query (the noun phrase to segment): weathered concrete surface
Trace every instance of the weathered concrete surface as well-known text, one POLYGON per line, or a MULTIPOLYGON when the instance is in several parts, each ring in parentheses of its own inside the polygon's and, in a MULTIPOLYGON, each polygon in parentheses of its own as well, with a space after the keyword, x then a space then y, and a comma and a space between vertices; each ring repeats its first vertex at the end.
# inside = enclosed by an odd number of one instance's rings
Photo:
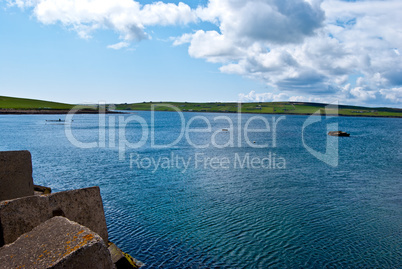
POLYGON ((55 216, 63 216, 69 219, 87 227, 101 236, 105 242, 108 242, 108 235, 102 200, 98 186, 89 188, 67 191, 45 195, 38 195, 14 199, 0 202, 0 246, 14 242, 19 236, 30 231, 37 226, 47 220, 55 216))
POLYGON ((46 268, 115 268, 106 245, 101 237, 86 227, 62 217, 54 217, 35 228, 31 231, 21 236, 14 243, 0 247, 0 268, 35 268, 39 269, 46 268))
POLYGON ((75 190, 60 192, 48 195, 49 205, 52 212, 52 216, 56 216, 59 215, 64 216, 71 220, 79 223, 89 228, 101 236, 105 242, 108 242, 108 234, 103 205, 99 187, 93 187, 75 190))
POLYGON ((29 151, 0 151, 0 201, 22 197, 32 195, 34 194, 32 172, 32 168, 31 155, 29 151))
POLYGON ((50 213, 48 202, 46 197, 36 196, 31 196, 0 202, 0 246, 14 242, 18 237, 25 233, 30 231, 34 228, 52 217, 50 213))

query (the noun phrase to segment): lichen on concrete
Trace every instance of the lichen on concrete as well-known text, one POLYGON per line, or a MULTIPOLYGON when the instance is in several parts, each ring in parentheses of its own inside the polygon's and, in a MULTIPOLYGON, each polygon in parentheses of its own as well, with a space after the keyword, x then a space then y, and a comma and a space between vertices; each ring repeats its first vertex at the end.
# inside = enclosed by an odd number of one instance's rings
POLYGON ((115 268, 106 245, 100 236, 86 227, 62 217, 58 216, 50 219, 36 227, 31 231, 21 236, 14 242, 0 248, 0 263, 2 267, 7 268, 115 268))

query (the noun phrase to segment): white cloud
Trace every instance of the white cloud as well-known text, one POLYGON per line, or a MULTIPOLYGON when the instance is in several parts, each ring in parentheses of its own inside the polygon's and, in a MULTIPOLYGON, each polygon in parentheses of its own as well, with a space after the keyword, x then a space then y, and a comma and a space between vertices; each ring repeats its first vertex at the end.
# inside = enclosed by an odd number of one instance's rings
POLYGON ((226 62, 237 58, 238 55, 241 54, 241 49, 236 46, 229 40, 224 36, 215 31, 209 31, 205 32, 200 30, 193 34, 191 39, 191 43, 189 47, 189 52, 190 56, 197 58, 204 58, 211 62, 226 62))
POLYGON ((376 98, 375 93, 375 91, 373 91, 367 90, 362 87, 356 87, 352 89, 351 88, 350 93, 359 100, 366 101, 370 99, 374 99, 376 98))
MULTIPOLYGON (((221 63, 220 71, 244 76, 262 81, 274 89, 302 99, 335 99, 355 102, 369 103, 376 100, 380 102, 391 102, 380 93, 392 88, 400 92, 402 83, 402 59, 399 51, 402 47, 402 17, 398 14, 402 13, 402 2, 398 0, 378 1, 363 1, 351 2, 336 0, 312 1, 296 1, 255 0, 249 1, 223 0, 211 0, 207 7, 197 9, 198 16, 217 25, 220 31, 210 35, 199 31, 191 35, 187 34, 185 38, 189 44, 189 54, 193 57, 221 63), (345 86, 351 83, 350 90, 345 91, 345 86)), ((248 94, 242 96, 247 99, 248 94)))
POLYGON ((186 24, 192 22, 194 22, 197 18, 195 14, 188 5, 181 2, 177 5, 170 3, 156 2, 151 4, 145 5, 142 9, 140 13, 141 21, 144 25, 164 25, 186 24))
MULTIPOLYGON (((188 52, 191 57, 221 64, 219 71, 239 75, 264 82, 276 92, 298 100, 325 100, 336 98, 341 101, 369 103, 375 101, 393 103, 401 101, 400 95, 402 83, 402 56, 400 52, 402 48, 402 0, 369 0, 353 1, 331 0, 209 0, 208 4, 194 9, 183 3, 175 4, 159 2, 144 5, 132 0, 8 0, 8 2, 25 9, 31 8, 34 15, 40 22, 47 24, 59 23, 75 31, 83 38, 89 38, 95 30, 110 29, 118 33, 121 42, 107 47, 115 49, 127 47, 129 42, 150 38, 147 27, 186 24, 194 23, 192 32, 183 34, 173 40, 173 46, 188 44, 188 52), (206 22, 213 24, 214 28, 204 28, 206 22)), ((240 97, 247 99, 257 99, 263 98, 274 100, 276 95, 249 93, 240 97)))
POLYGON ((303 95, 295 96, 289 96, 288 94, 284 93, 279 93, 275 94, 270 92, 264 93, 257 93, 253 90, 246 94, 242 94, 242 93, 238 95, 239 101, 244 102, 277 102, 284 101, 305 102, 309 102, 328 103, 332 103, 337 100, 335 100, 330 97, 321 97, 301 96, 303 95))
POLYGON ((247 1, 231 0, 210 0, 207 7, 197 9, 197 14, 201 19, 213 22, 219 25, 222 34, 236 42, 242 42, 267 41, 275 43, 301 42, 305 36, 309 36, 314 34, 314 30, 320 27, 324 18, 324 14, 318 5, 312 5, 302 0, 251 0, 247 1))
POLYGON ((289 99, 289 101, 300 102, 307 102, 324 103, 334 103, 334 101, 330 98, 315 97, 301 96, 291 96, 289 99))
POLYGON ((130 44, 127 42, 122 41, 122 42, 117 43, 112 45, 108 45, 107 48, 118 50, 124 48, 128 47, 130 44))
POLYGON ((402 103, 402 87, 398 87, 400 88, 382 89, 380 90, 380 94, 381 94, 383 98, 391 102, 392 103, 398 104, 402 103))
POLYGON ((181 2, 177 5, 160 2, 149 4, 143 6, 138 2, 130 0, 55 0, 17 0, 13 1, 9 0, 10 3, 21 8, 32 8, 34 16, 41 22, 45 24, 51 24, 60 23, 67 27, 76 31, 81 37, 86 38, 90 37, 92 32, 97 29, 111 29, 119 33, 121 39, 128 41, 138 41, 149 37, 145 30, 146 26, 159 25, 166 25, 187 24, 196 20, 195 12, 187 5, 181 2))
POLYGON ((289 96, 287 94, 283 93, 276 94, 270 93, 256 93, 255 91, 251 91, 247 94, 239 94, 239 101, 244 102, 264 102, 281 101, 288 100, 289 96))

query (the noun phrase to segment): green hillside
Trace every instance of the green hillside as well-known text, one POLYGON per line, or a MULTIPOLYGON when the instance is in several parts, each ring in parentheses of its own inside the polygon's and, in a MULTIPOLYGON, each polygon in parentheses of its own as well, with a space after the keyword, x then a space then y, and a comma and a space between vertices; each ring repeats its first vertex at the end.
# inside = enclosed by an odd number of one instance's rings
POLYGON ((55 110, 55 109, 59 110, 63 109, 64 110, 68 109, 67 110, 71 109, 74 105, 67 104, 54 102, 30 99, 19 98, 0 96, 0 109, 4 109, 27 110, 55 110))
MULTIPOLYGON (((238 112, 238 108, 237 103, 222 103, 218 102, 204 103, 172 102, 142 102, 144 103, 120 104, 115 105, 117 110, 134 110, 143 111, 151 110, 151 105, 155 105, 155 111, 173 111, 172 108, 157 105, 169 104, 176 107, 180 110, 184 112, 238 112)), ((323 112, 327 104, 317 103, 295 102, 260 102, 256 103, 242 103, 241 113, 253 113, 276 114, 312 114, 319 110, 323 112)), ((355 106, 338 105, 338 115, 351 116, 363 116, 386 117, 402 117, 402 109, 388 108, 374 108, 355 106)))
MULTIPOLYGON (((164 106, 165 104, 174 106, 181 111, 186 112, 219 112, 234 113, 238 112, 238 103, 223 103, 219 102, 201 103, 175 102, 142 102, 144 103, 116 104, 116 110, 126 110, 149 111, 154 104, 156 111, 173 111, 174 109, 164 106)), ((241 113, 248 113, 281 114, 312 114, 320 110, 323 115, 326 104, 318 103, 296 102, 257 102, 253 103, 243 103, 241 107, 241 113)), ((69 110, 75 106, 70 104, 61 103, 38 100, 0 96, 0 110, 8 109, 19 110, 69 110)), ((402 117, 402 109, 378 107, 380 108, 373 108, 356 106, 338 105, 338 115, 347 116, 363 116, 386 117, 402 117)), ((97 110, 97 106, 81 106, 85 110, 97 110)))

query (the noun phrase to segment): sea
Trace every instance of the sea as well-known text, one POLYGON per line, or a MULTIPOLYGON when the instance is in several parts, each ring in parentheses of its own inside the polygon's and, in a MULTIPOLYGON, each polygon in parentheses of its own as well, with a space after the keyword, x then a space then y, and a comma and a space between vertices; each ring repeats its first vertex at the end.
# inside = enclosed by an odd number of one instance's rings
POLYGON ((123 250, 145 264, 145 268, 402 268, 402 118, 341 117, 321 116, 218 113, 194 113, 132 111, 124 114, 88 115, 0 115, 0 150, 29 150, 32 155, 34 184, 51 187, 53 192, 96 186, 100 187, 110 239, 123 250), (350 137, 333 137, 326 134, 337 129, 350 133, 350 137))

